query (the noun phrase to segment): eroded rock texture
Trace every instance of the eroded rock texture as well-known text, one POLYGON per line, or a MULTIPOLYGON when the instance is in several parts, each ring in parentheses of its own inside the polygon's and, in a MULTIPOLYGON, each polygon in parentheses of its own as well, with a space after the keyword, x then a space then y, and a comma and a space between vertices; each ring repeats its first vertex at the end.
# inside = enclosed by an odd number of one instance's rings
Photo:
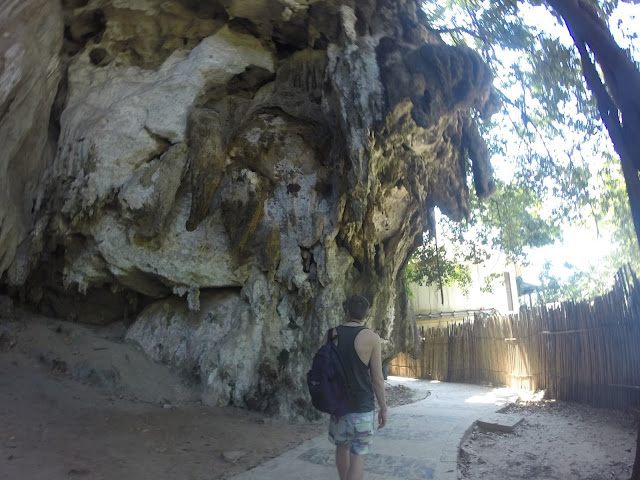
POLYGON ((40 208, 42 199, 39 184, 47 165, 51 164, 55 149, 55 141, 49 142, 50 113, 61 76, 61 62, 59 57, 63 36, 63 21, 61 9, 55 2, 37 2, 17 0, 5 0, 0 5, 0 275, 6 272, 13 279, 13 283, 24 283, 28 274, 28 267, 25 263, 30 245, 30 230, 43 228, 43 223, 36 220, 35 210, 40 208))
POLYGON ((446 46, 425 24, 418 1, 174 0, 65 0, 62 6, 50 1, 20 0, 8 11, 22 28, 2 38, 4 63, 0 72, 1 130, 11 147, 2 151, 3 195, 0 268, 3 285, 46 311, 100 325, 126 316, 132 323, 126 338, 140 345, 153 358, 180 368, 197 381, 207 404, 244 406, 289 416, 311 415, 303 378, 323 332, 343 319, 342 302, 352 293, 364 294, 374 303, 369 325, 384 338, 386 356, 414 347, 414 324, 403 285, 404 265, 427 226, 427 210, 435 205, 457 220, 467 214, 466 172, 472 167, 478 196, 490 196, 494 187, 487 153, 473 117, 492 114, 496 107, 489 70, 471 50, 446 46), (9 97, 27 98, 39 106, 19 113, 9 97), (14 55, 16 44, 33 53, 27 69, 14 55), (56 136, 56 158, 45 155, 48 131, 56 136), (33 33, 46 22, 48 37, 33 33))

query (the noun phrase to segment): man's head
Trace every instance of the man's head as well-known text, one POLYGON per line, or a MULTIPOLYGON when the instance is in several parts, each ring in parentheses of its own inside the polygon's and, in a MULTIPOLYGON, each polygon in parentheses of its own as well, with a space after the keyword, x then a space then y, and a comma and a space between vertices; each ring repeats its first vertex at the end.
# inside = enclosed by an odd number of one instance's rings
POLYGON ((364 320, 368 312, 370 305, 366 298, 359 295, 353 295, 347 299, 344 306, 346 312, 349 317, 358 321, 364 320))

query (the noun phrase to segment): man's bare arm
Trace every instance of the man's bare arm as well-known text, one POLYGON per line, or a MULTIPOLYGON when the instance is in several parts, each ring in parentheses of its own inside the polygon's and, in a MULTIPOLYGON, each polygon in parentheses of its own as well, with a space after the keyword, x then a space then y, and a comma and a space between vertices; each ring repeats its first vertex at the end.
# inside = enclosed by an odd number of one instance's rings
POLYGON ((378 420, 379 423, 378 428, 382 428, 386 425, 387 417, 387 407, 385 397, 384 380, 382 368, 381 351, 381 343, 378 334, 373 334, 375 335, 372 339, 373 343, 373 347, 370 362, 369 364, 373 388, 379 405, 378 420))

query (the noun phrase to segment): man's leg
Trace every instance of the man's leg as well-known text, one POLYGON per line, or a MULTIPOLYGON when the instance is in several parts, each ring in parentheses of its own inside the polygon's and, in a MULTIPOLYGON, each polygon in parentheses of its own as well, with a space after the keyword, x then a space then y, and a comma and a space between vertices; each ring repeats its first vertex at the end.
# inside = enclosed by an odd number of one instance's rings
POLYGON ((352 429, 350 432, 350 454, 348 475, 346 480, 362 480, 364 472, 364 464, 366 456, 369 452, 373 440, 374 430, 374 412, 366 412, 352 415, 352 429))
POLYGON ((349 442, 344 444, 336 447, 336 464, 339 474, 340 480, 347 480, 350 467, 350 452, 349 450, 350 446, 349 442))
POLYGON ((357 455, 350 453, 349 467, 348 471, 348 475, 346 476, 346 480, 362 480, 363 478, 364 467, 365 455, 357 455))

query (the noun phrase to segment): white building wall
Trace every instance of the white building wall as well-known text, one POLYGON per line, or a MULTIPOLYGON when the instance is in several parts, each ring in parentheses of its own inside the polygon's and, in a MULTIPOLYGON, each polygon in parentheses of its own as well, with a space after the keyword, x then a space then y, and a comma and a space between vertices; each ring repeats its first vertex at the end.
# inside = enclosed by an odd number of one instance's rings
POLYGON ((496 309, 501 314, 517 312, 519 308, 516 281, 516 270, 514 265, 508 264, 501 255, 500 257, 485 264, 471 266, 472 283, 468 287, 467 296, 460 288, 443 286, 444 304, 442 301, 440 289, 438 285, 424 286, 410 283, 409 288, 413 294, 414 310, 416 314, 421 315, 433 313, 488 309, 496 309), (485 277, 491 273, 497 273, 501 276, 493 282, 493 293, 487 293, 480 291, 481 287, 485 285, 485 277), (510 290, 508 290, 505 281, 505 271, 508 275, 510 290), (511 302, 510 306, 508 292, 510 292, 511 302))

